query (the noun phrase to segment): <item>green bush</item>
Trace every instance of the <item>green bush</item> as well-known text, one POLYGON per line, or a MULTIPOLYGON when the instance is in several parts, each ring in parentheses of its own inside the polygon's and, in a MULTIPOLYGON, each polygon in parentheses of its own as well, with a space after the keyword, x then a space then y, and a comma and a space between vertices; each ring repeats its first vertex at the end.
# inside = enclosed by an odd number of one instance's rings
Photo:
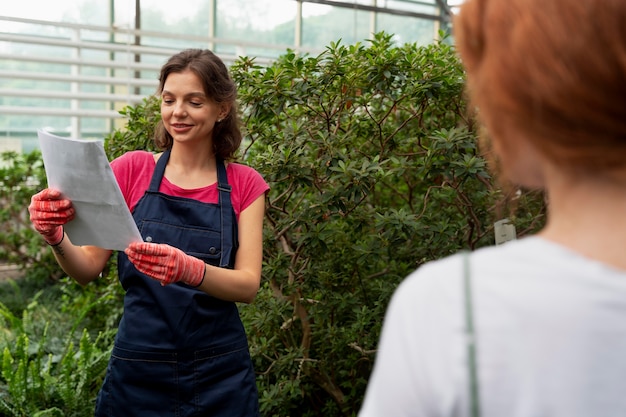
POLYGON ((389 297, 399 282, 420 264, 461 250, 494 244, 493 223, 506 213, 521 230, 536 228, 532 222, 541 217, 543 206, 539 195, 518 195, 517 214, 502 208, 504 194, 494 184, 486 169, 486 162, 477 149, 476 130, 464 96, 464 72, 452 46, 441 41, 424 47, 413 44, 394 47, 391 35, 380 33, 368 44, 343 45, 334 42, 318 57, 302 56, 290 51, 269 67, 256 66, 252 59, 242 58, 231 68, 239 89, 247 136, 243 160, 259 170, 272 186, 267 201, 263 285, 254 304, 240 308, 247 327, 258 377, 263 415, 318 416, 355 415, 360 406, 375 354, 382 320, 389 297))

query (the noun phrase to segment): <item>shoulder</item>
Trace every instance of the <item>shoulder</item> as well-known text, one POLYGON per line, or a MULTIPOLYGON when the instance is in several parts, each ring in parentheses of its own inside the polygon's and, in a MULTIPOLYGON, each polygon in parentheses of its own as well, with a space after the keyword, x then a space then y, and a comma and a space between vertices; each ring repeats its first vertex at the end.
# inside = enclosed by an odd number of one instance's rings
POLYGON ((229 183, 232 187, 233 191, 233 204, 236 208, 236 212, 240 213, 262 195, 267 192, 270 188, 259 172, 249 166, 239 163, 229 163, 227 166, 227 174, 229 183))
POLYGON ((447 401, 441 401, 454 395, 457 378, 457 360, 463 357, 462 347, 463 325, 461 280, 463 257, 460 253, 448 257, 426 263, 405 278, 395 290, 386 311, 373 370, 360 417, 387 414, 396 415, 408 415, 406 410, 411 410, 410 414, 418 416, 454 414, 445 410, 447 401))
POLYGON ((464 295, 463 278, 468 264, 474 280, 476 266, 499 256, 500 252, 511 249, 503 246, 480 249, 471 253, 458 253, 422 264, 404 279, 395 290, 386 310, 374 368, 365 399, 361 416, 380 415, 385 411, 395 415, 406 414, 406 410, 412 410, 412 415, 452 415, 451 409, 457 395, 456 389, 462 378, 464 366, 464 295))
POLYGON ((401 309, 424 309, 437 310, 448 305, 459 305, 462 300, 463 278, 467 273, 478 292, 489 291, 501 288, 505 290, 517 285, 530 286, 535 284, 536 276, 538 285, 544 282, 542 277, 551 274, 558 265, 566 264, 567 255, 562 253, 556 248, 536 237, 529 237, 497 246, 484 247, 471 252, 461 252, 423 264, 403 280, 394 293, 394 304, 401 309))
POLYGON ((238 191, 244 193, 251 190, 254 194, 258 194, 261 189, 261 193, 266 192, 269 188, 269 186, 260 173, 251 167, 240 163, 228 163, 227 168, 227 172, 229 183, 238 191))
POLYGON ((154 170, 155 166, 154 154, 146 151, 130 151, 113 160, 110 164, 113 171, 118 179, 118 182, 124 182, 131 181, 135 178, 146 175, 151 175, 154 170))
POLYGON ((254 178, 258 178, 262 179, 261 174, 253 168, 247 165, 241 163, 235 162, 229 162, 227 165, 227 173, 234 176, 239 177, 254 178))
POLYGON ((154 164, 154 154, 150 152, 141 150, 127 152, 111 161, 111 166, 121 166, 154 164))
POLYGON ((132 176, 147 172, 153 171, 155 166, 154 155, 153 153, 145 151, 129 151, 115 159, 110 163, 112 169, 117 177, 128 175, 132 176))
POLYGON ((132 210, 147 188, 155 168, 154 154, 146 151, 130 151, 111 161, 111 168, 115 176, 121 191, 129 208, 132 210))
POLYGON ((526 274, 530 269, 543 268, 549 260, 561 256, 557 250, 536 237, 530 237, 509 242, 503 245, 483 247, 472 252, 461 252, 436 260, 425 263, 408 276, 399 286, 405 291, 424 293, 433 292, 441 292, 445 293, 447 289, 458 286, 465 273, 469 274, 473 280, 484 282, 489 281, 493 278, 501 281, 514 275, 510 272, 517 271, 526 274))
MULTIPOLYGON (((424 264, 405 278, 394 292, 391 308, 399 315, 445 316, 464 304, 464 276, 469 279, 479 319, 500 311, 500 319, 505 311, 522 316, 529 316, 555 310, 553 295, 558 293, 564 299, 580 300, 591 286, 601 283, 609 288, 625 276, 622 271, 617 272, 540 237, 530 236, 501 245, 481 248, 467 254, 459 253, 424 264), (511 305, 525 306, 517 309, 509 309, 511 305)), ((565 309, 567 302, 560 305, 565 309)))

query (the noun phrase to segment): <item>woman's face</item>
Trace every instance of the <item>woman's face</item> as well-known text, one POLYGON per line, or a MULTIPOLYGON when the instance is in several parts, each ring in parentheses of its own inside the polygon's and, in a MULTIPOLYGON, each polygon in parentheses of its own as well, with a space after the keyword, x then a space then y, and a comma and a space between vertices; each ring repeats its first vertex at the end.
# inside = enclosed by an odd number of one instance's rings
POLYGON ((161 115, 165 128, 170 134, 175 142, 188 142, 212 140, 213 130, 216 122, 228 114, 227 106, 217 104, 205 94, 201 81, 191 70, 168 74, 164 84, 162 94, 161 115))

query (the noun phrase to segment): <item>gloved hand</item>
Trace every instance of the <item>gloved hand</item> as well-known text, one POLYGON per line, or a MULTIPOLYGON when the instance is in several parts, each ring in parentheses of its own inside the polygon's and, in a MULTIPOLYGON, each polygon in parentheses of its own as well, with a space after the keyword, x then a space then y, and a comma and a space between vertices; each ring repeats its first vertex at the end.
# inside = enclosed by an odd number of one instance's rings
POLYGON ((162 285, 166 285, 180 281, 194 287, 200 286, 204 278, 206 265, 202 260, 186 254, 182 251, 176 248, 166 244, 159 244, 143 242, 133 242, 124 251, 137 270, 161 282, 162 285))
POLYGON ((75 216, 75 211, 70 200, 63 197, 60 191, 47 188, 31 197, 31 202, 28 208, 31 221, 36 231, 40 233, 48 244, 54 246, 60 244, 64 236, 63 225, 72 220, 75 216))

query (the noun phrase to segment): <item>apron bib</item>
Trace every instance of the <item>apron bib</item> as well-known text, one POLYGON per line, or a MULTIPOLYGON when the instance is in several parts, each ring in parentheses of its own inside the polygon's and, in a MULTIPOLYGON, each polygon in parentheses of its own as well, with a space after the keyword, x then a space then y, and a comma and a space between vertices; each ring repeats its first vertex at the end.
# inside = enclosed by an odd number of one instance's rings
MULTIPOLYGON (((96 416, 178 416, 258 416, 258 404, 255 375, 249 353, 246 335, 235 303, 220 300, 180 282, 165 286, 137 271, 123 252, 118 252, 118 270, 120 281, 126 292, 124 299, 124 310, 107 370, 107 374, 96 404, 96 416)), ((223 161, 217 160, 219 202, 215 205, 190 199, 166 195, 158 191, 170 154, 169 150, 163 153, 157 162, 149 188, 134 209, 133 216, 144 241, 169 244, 212 265, 233 269, 238 244, 237 224, 230 198, 230 190, 223 161)))

